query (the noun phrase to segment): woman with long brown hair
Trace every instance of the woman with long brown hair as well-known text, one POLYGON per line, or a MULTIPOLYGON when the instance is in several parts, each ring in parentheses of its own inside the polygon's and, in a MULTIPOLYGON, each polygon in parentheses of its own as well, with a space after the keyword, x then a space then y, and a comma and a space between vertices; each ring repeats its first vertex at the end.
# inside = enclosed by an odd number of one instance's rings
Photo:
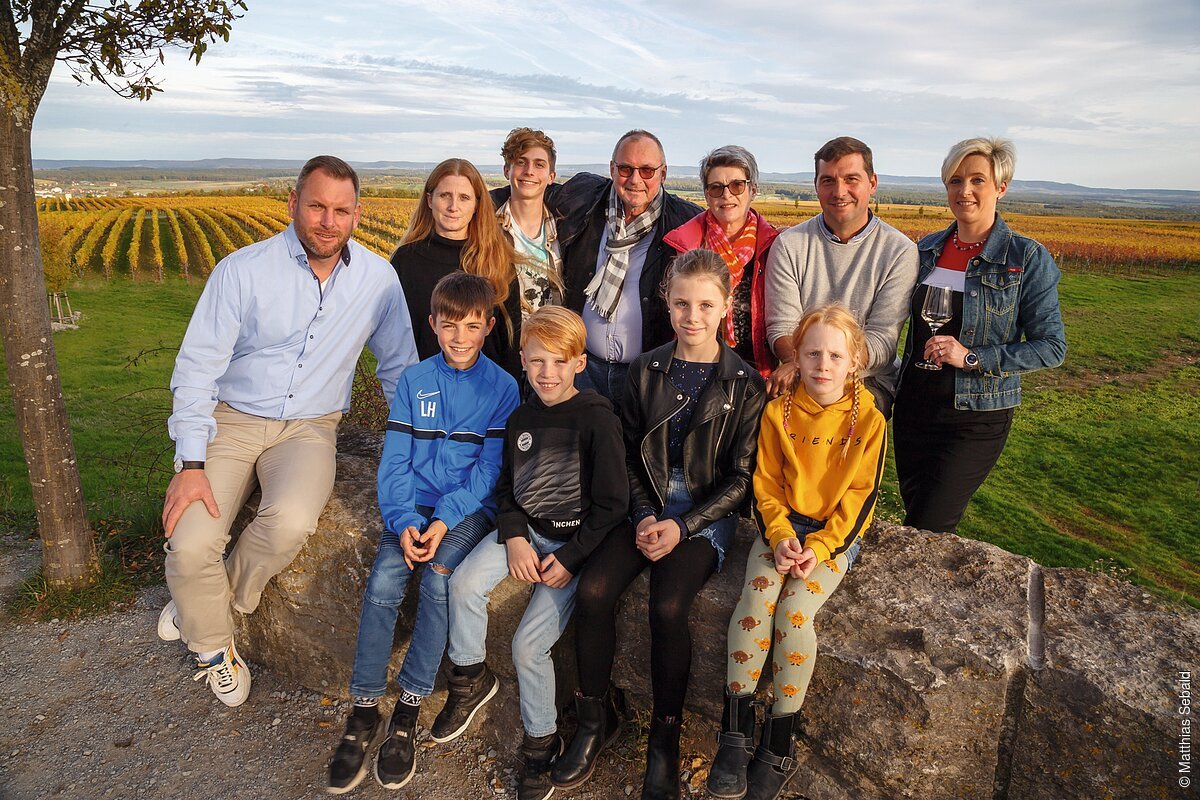
POLYGON ((447 274, 460 269, 487 279, 496 292, 498 306, 497 323, 485 342, 484 353, 520 381, 521 375, 518 343, 521 320, 521 304, 517 273, 513 265, 521 259, 496 220, 493 204, 479 171, 466 159, 452 158, 439 163, 427 177, 421 197, 405 235, 390 258, 400 280, 412 319, 418 356, 425 359, 439 352, 437 338, 427 321, 430 315, 429 300, 434 285, 447 274))

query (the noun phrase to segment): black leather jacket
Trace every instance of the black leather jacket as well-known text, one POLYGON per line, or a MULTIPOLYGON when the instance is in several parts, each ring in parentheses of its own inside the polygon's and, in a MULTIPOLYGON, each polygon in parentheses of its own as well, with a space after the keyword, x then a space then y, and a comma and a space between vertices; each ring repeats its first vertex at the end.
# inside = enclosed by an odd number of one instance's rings
MULTIPOLYGON (((760 418, 767 398, 763 378, 723 342, 716 372, 700 397, 683 444, 683 466, 686 483, 696 505, 682 517, 688 536, 743 507, 751 494, 760 418)), ((673 341, 641 355, 632 363, 628 376, 622 419, 626 444, 626 459, 630 480, 631 505, 634 510, 649 507, 659 514, 663 510, 671 465, 667 463, 669 420, 684 405, 679 392, 667 376, 675 345, 673 341)))
MULTIPOLYGON (((581 314, 586 300, 584 292, 595 272, 606 219, 607 202, 612 185, 611 178, 584 172, 575 175, 564 184, 552 184, 546 188, 545 203, 555 218, 558 239, 563 255, 564 306, 581 314)), ((669 313, 659 291, 666 265, 676 252, 662 241, 664 236, 702 211, 701 207, 665 191, 662 213, 654 229, 639 283, 642 308, 642 351, 671 341, 674 336, 669 324, 669 313)), ((509 197, 508 186, 490 191, 497 207, 509 197)))

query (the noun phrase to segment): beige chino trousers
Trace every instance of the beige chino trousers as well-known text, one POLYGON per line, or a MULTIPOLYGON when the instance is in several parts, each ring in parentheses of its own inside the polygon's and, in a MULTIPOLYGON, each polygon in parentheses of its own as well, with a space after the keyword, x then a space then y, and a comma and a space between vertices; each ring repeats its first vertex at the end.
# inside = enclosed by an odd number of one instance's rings
POLYGON ((336 429, 342 412, 335 412, 315 419, 275 420, 247 415, 221 402, 214 411, 218 431, 207 449, 205 470, 221 515, 213 519, 201 501, 194 502, 186 509, 164 547, 166 580, 176 606, 180 635, 194 653, 223 649, 233 637, 232 608, 244 614, 255 611, 266 583, 290 563, 314 528, 333 488, 336 464, 336 429), (247 525, 226 559, 232 523, 257 484, 261 489, 261 501, 255 519, 247 525))

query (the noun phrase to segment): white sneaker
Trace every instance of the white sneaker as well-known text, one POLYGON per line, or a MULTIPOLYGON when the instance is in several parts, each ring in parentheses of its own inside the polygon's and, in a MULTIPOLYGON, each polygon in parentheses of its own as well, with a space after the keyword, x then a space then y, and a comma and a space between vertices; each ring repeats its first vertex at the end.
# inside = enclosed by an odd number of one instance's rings
POLYGON ((176 605, 172 598, 164 607, 160 613, 157 625, 157 634, 160 639, 166 641, 175 641, 181 639, 181 635, 178 625, 176 605))
POLYGON ((240 706, 247 699, 251 686, 251 673, 247 665, 237 652, 232 640, 227 648, 210 662, 202 662, 197 658, 196 663, 197 671, 192 680, 206 679, 208 685, 219 700, 226 705, 232 707, 240 706))

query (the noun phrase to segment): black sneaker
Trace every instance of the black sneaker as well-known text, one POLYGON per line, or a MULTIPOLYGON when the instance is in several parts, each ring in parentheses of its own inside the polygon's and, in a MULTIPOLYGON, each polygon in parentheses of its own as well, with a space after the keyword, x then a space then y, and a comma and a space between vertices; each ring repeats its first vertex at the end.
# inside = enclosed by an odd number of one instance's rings
POLYGON ((383 732, 383 720, 377 709, 373 719, 369 716, 351 713, 347 721, 346 729, 329 765, 327 794, 341 794, 351 791, 362 781, 366 774, 366 756, 370 750, 380 739, 383 732))
POLYGON ((524 737, 520 749, 522 764, 519 774, 517 794, 519 800, 547 800, 553 793, 555 788, 550 779, 550 771, 553 761, 563 752, 563 740, 557 732, 544 737, 530 737, 527 733, 524 737))
POLYGON ((375 763, 375 778, 385 789, 399 789, 406 785, 415 774, 415 732, 419 707, 397 701, 388 728, 388 735, 376 754, 375 763))
POLYGON ((431 737, 435 742, 442 743, 450 741, 461 735, 469 726, 474 716, 498 692, 499 680, 484 663, 482 672, 474 678, 459 674, 456 668, 452 670, 448 678, 448 697, 444 707, 437 716, 431 728, 431 737))

